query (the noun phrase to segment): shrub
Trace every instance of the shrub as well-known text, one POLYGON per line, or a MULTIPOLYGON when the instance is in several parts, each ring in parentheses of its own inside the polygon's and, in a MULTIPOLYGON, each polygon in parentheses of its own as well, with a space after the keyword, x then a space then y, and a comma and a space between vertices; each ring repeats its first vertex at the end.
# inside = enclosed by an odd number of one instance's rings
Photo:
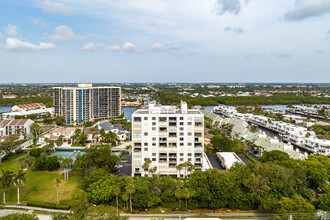
POLYGON ((11 214, 4 216, 0 217, 0 220, 37 220, 39 219, 36 215, 32 214, 22 213, 13 213, 15 214, 11 214))
POLYGON ((56 209, 69 210, 71 207, 71 205, 69 201, 61 201, 59 205, 58 205, 54 203, 45 202, 39 201, 32 201, 27 203, 27 206, 39 207, 43 208, 56 209))
POLYGON ((29 151, 29 156, 37 158, 40 157, 40 156, 43 151, 41 148, 34 148, 29 151))

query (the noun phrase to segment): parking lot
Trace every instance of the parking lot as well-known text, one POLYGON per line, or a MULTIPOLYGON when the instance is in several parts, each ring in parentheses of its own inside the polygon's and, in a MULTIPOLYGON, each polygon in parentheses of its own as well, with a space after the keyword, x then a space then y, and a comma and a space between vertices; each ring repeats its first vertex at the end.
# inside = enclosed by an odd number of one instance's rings
POLYGON ((121 162, 117 164, 122 166, 123 167, 119 168, 119 172, 116 175, 120 177, 124 175, 131 176, 132 170, 132 156, 128 154, 126 154, 122 156, 124 157, 126 161, 125 162, 121 162))

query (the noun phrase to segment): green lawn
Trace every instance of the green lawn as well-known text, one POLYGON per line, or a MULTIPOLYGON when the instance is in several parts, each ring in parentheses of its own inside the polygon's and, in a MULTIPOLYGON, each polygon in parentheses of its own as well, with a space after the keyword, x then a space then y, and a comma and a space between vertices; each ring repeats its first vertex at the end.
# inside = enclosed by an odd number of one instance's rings
MULTIPOLYGON (((27 180, 24 185, 20 187, 20 200, 23 205, 29 202, 35 201, 56 203, 56 188, 54 183, 54 179, 60 175, 61 170, 57 171, 50 172, 46 171, 37 171, 33 172, 31 171, 26 171, 26 176, 27 180)), ((60 200, 70 200, 71 194, 78 185, 78 177, 76 176, 70 177, 70 181, 68 183, 64 183, 62 175, 61 177, 62 181, 59 187, 59 196, 60 200)), ((23 155, 19 156, 19 157, 6 161, 2 164, 0 164, 0 169, 14 171, 12 172, 17 173, 20 168, 19 158, 25 156, 23 155)), ((17 189, 15 186, 11 186, 7 191, 6 196, 7 203, 13 204, 17 204, 17 189)), ((1 197, 3 196, 1 192, 1 197)), ((1 201, 2 202, 2 197, 1 201)))

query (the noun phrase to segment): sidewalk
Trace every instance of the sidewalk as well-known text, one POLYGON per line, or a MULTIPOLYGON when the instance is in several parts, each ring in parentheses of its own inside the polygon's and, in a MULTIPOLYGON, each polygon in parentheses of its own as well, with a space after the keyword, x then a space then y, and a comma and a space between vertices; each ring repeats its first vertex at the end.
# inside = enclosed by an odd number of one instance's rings
POLYGON ((34 207, 28 206, 12 205, 6 205, 1 207, 10 208, 16 208, 21 209, 36 210, 50 212, 68 213, 70 213, 70 211, 68 210, 51 209, 46 208, 34 207))

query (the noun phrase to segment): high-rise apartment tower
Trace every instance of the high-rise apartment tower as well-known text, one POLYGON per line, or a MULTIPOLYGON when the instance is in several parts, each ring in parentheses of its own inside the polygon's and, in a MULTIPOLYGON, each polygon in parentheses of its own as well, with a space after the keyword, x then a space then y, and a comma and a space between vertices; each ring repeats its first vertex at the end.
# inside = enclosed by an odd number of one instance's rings
POLYGON ((121 87, 92 87, 92 84, 78 84, 78 87, 54 87, 54 114, 57 116, 63 116, 65 120, 68 125, 77 125, 81 124, 85 121, 91 121, 97 119, 104 119, 109 118, 116 117, 120 116, 121 112, 121 87))

